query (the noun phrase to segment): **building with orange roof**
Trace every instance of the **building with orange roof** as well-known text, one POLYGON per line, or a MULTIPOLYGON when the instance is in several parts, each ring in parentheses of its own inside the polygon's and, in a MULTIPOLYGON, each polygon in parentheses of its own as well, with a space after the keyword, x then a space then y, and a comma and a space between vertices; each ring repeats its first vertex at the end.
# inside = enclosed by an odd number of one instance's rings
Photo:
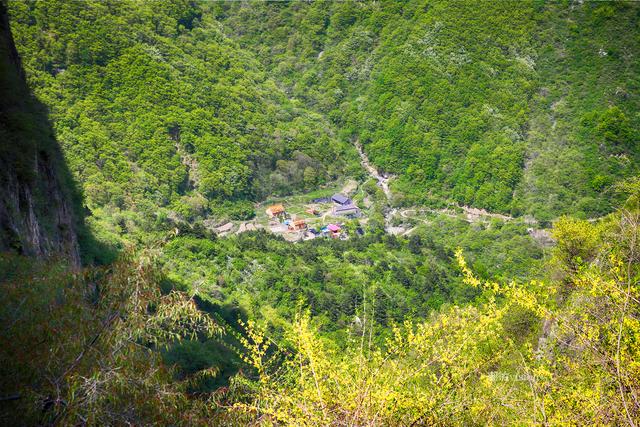
POLYGON ((272 218, 276 217, 280 217, 286 215, 285 207, 281 204, 277 204, 275 205, 269 206, 266 210, 267 215, 268 215, 272 218))

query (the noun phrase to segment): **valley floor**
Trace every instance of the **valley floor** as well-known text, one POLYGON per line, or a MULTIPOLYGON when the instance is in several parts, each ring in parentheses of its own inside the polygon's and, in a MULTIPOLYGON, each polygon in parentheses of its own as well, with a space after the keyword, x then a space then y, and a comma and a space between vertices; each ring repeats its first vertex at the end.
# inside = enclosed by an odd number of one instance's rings
MULTIPOLYGON (((359 142, 355 140, 354 145, 361 159, 361 165, 384 195, 384 199, 373 202, 363 188, 363 183, 347 178, 344 184, 313 192, 287 197, 269 199, 256 205, 256 216, 253 220, 237 221, 229 221, 212 228, 218 235, 225 236, 263 229, 280 236, 291 242, 314 239, 316 235, 308 231, 312 229, 319 230, 331 224, 337 224, 344 226, 346 222, 351 222, 358 228, 366 225, 376 210, 380 211, 384 219, 384 228, 387 233, 394 235, 410 236, 418 227, 432 225, 435 217, 442 216, 465 221, 471 224, 488 223, 492 220, 506 222, 519 219, 529 226, 527 231, 541 246, 548 247, 553 243, 548 229, 540 226, 538 221, 531 217, 518 218, 468 206, 455 206, 437 209, 424 206, 392 207, 394 196, 389 184, 396 177, 378 171, 372 164, 359 142), (313 203, 319 198, 328 198, 335 193, 340 193, 360 202, 361 214, 358 218, 350 219, 333 214, 334 203, 330 201, 323 203, 313 203), (282 220, 271 218, 265 211, 268 205, 281 204, 286 205, 287 217, 291 220, 303 219, 308 227, 303 230, 293 230, 282 220), (317 214, 308 213, 313 211, 317 214)), ((348 238, 347 233, 342 233, 342 238, 348 238)))

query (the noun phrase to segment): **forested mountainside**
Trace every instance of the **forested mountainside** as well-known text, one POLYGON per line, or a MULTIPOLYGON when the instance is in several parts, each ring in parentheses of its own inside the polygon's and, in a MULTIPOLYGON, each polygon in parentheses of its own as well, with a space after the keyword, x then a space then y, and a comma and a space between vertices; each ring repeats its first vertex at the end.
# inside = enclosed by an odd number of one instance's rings
POLYGON ((395 187, 404 203, 448 201, 549 220, 565 212, 594 218, 615 206, 610 187, 620 180, 637 172, 638 84, 638 5, 631 2, 325 2, 286 2, 277 5, 242 2, 217 3, 217 14, 243 46, 252 50, 288 94, 330 118, 345 138, 360 140, 378 168, 401 175, 395 187))
MULTIPOLYGON (((351 146, 336 138, 326 120, 286 96, 261 68, 253 56, 225 35, 220 23, 209 13, 204 12, 206 5, 192 2, 76 1, 18 2, 10 3, 13 31, 31 83, 41 100, 49 106, 57 137, 64 149, 70 169, 83 185, 87 207, 99 218, 123 216, 132 224, 151 229, 157 208, 166 207, 188 219, 220 207, 225 201, 258 200, 272 193, 286 194, 295 190, 310 189, 344 173, 349 159, 357 156, 351 146)), ((240 217, 252 205, 236 204, 240 217)), ((110 226, 119 228, 115 219, 110 226)))
POLYGON ((195 0, 9 0, 0 50, 0 425, 410 425, 637 425, 640 418, 640 242, 638 66, 640 6, 632 2, 454 1, 375 1, 214 2, 195 0))
MULTIPOLYGON (((227 2, 209 3, 49 2, 12 2, 12 26, 31 81, 38 95, 50 108, 55 128, 72 170, 83 183, 87 204, 93 211, 136 211, 132 222, 145 222, 157 205, 191 218, 220 208, 222 200, 263 200, 267 195, 314 189, 332 179, 357 173, 357 159, 349 143, 357 139, 379 169, 400 175, 392 184, 398 204, 428 203, 437 206, 453 202, 548 221, 564 213, 594 218, 613 209, 612 186, 637 172, 638 82, 637 4, 627 2, 551 4, 532 2, 487 2, 481 5, 462 2, 299 2, 283 3, 227 2)), ((234 203, 240 217, 250 205, 234 203)))

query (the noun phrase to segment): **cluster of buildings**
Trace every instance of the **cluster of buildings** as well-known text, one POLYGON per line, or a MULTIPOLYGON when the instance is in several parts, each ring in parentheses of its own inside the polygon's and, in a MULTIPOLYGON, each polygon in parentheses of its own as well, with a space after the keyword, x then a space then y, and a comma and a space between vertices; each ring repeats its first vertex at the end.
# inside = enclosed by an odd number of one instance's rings
MULTIPOLYGON (((341 225, 331 223, 319 229, 314 228, 310 228, 304 219, 290 217, 283 204, 276 204, 268 207, 265 211, 269 217, 276 220, 284 226, 283 231, 306 231, 309 238, 313 238, 317 236, 323 236, 335 238, 346 238, 346 234, 342 230, 341 225)), ((332 216, 340 216, 350 218, 356 218, 361 216, 361 211, 353 202, 350 198, 342 194, 338 193, 329 198, 315 199, 311 202, 318 203, 333 203, 330 212, 332 216)), ((309 214, 317 216, 321 213, 314 207, 310 207, 305 211, 309 214)))
POLYGON ((276 219, 284 225, 290 231, 301 231, 307 229, 307 222, 303 219, 291 219, 285 209, 283 204, 277 204, 275 205, 269 206, 266 210, 267 215, 272 219, 276 219))

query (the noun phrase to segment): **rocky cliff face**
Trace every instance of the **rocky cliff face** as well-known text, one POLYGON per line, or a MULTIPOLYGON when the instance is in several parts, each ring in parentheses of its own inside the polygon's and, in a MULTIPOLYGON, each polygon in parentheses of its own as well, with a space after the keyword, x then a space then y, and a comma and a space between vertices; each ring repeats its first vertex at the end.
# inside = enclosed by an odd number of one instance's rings
POLYGON ((0 1, 0 251, 10 250, 26 255, 43 257, 60 256, 67 258, 77 266, 80 262, 77 233, 81 218, 78 212, 80 203, 47 117, 47 110, 29 91, 9 27, 6 6, 0 1))

